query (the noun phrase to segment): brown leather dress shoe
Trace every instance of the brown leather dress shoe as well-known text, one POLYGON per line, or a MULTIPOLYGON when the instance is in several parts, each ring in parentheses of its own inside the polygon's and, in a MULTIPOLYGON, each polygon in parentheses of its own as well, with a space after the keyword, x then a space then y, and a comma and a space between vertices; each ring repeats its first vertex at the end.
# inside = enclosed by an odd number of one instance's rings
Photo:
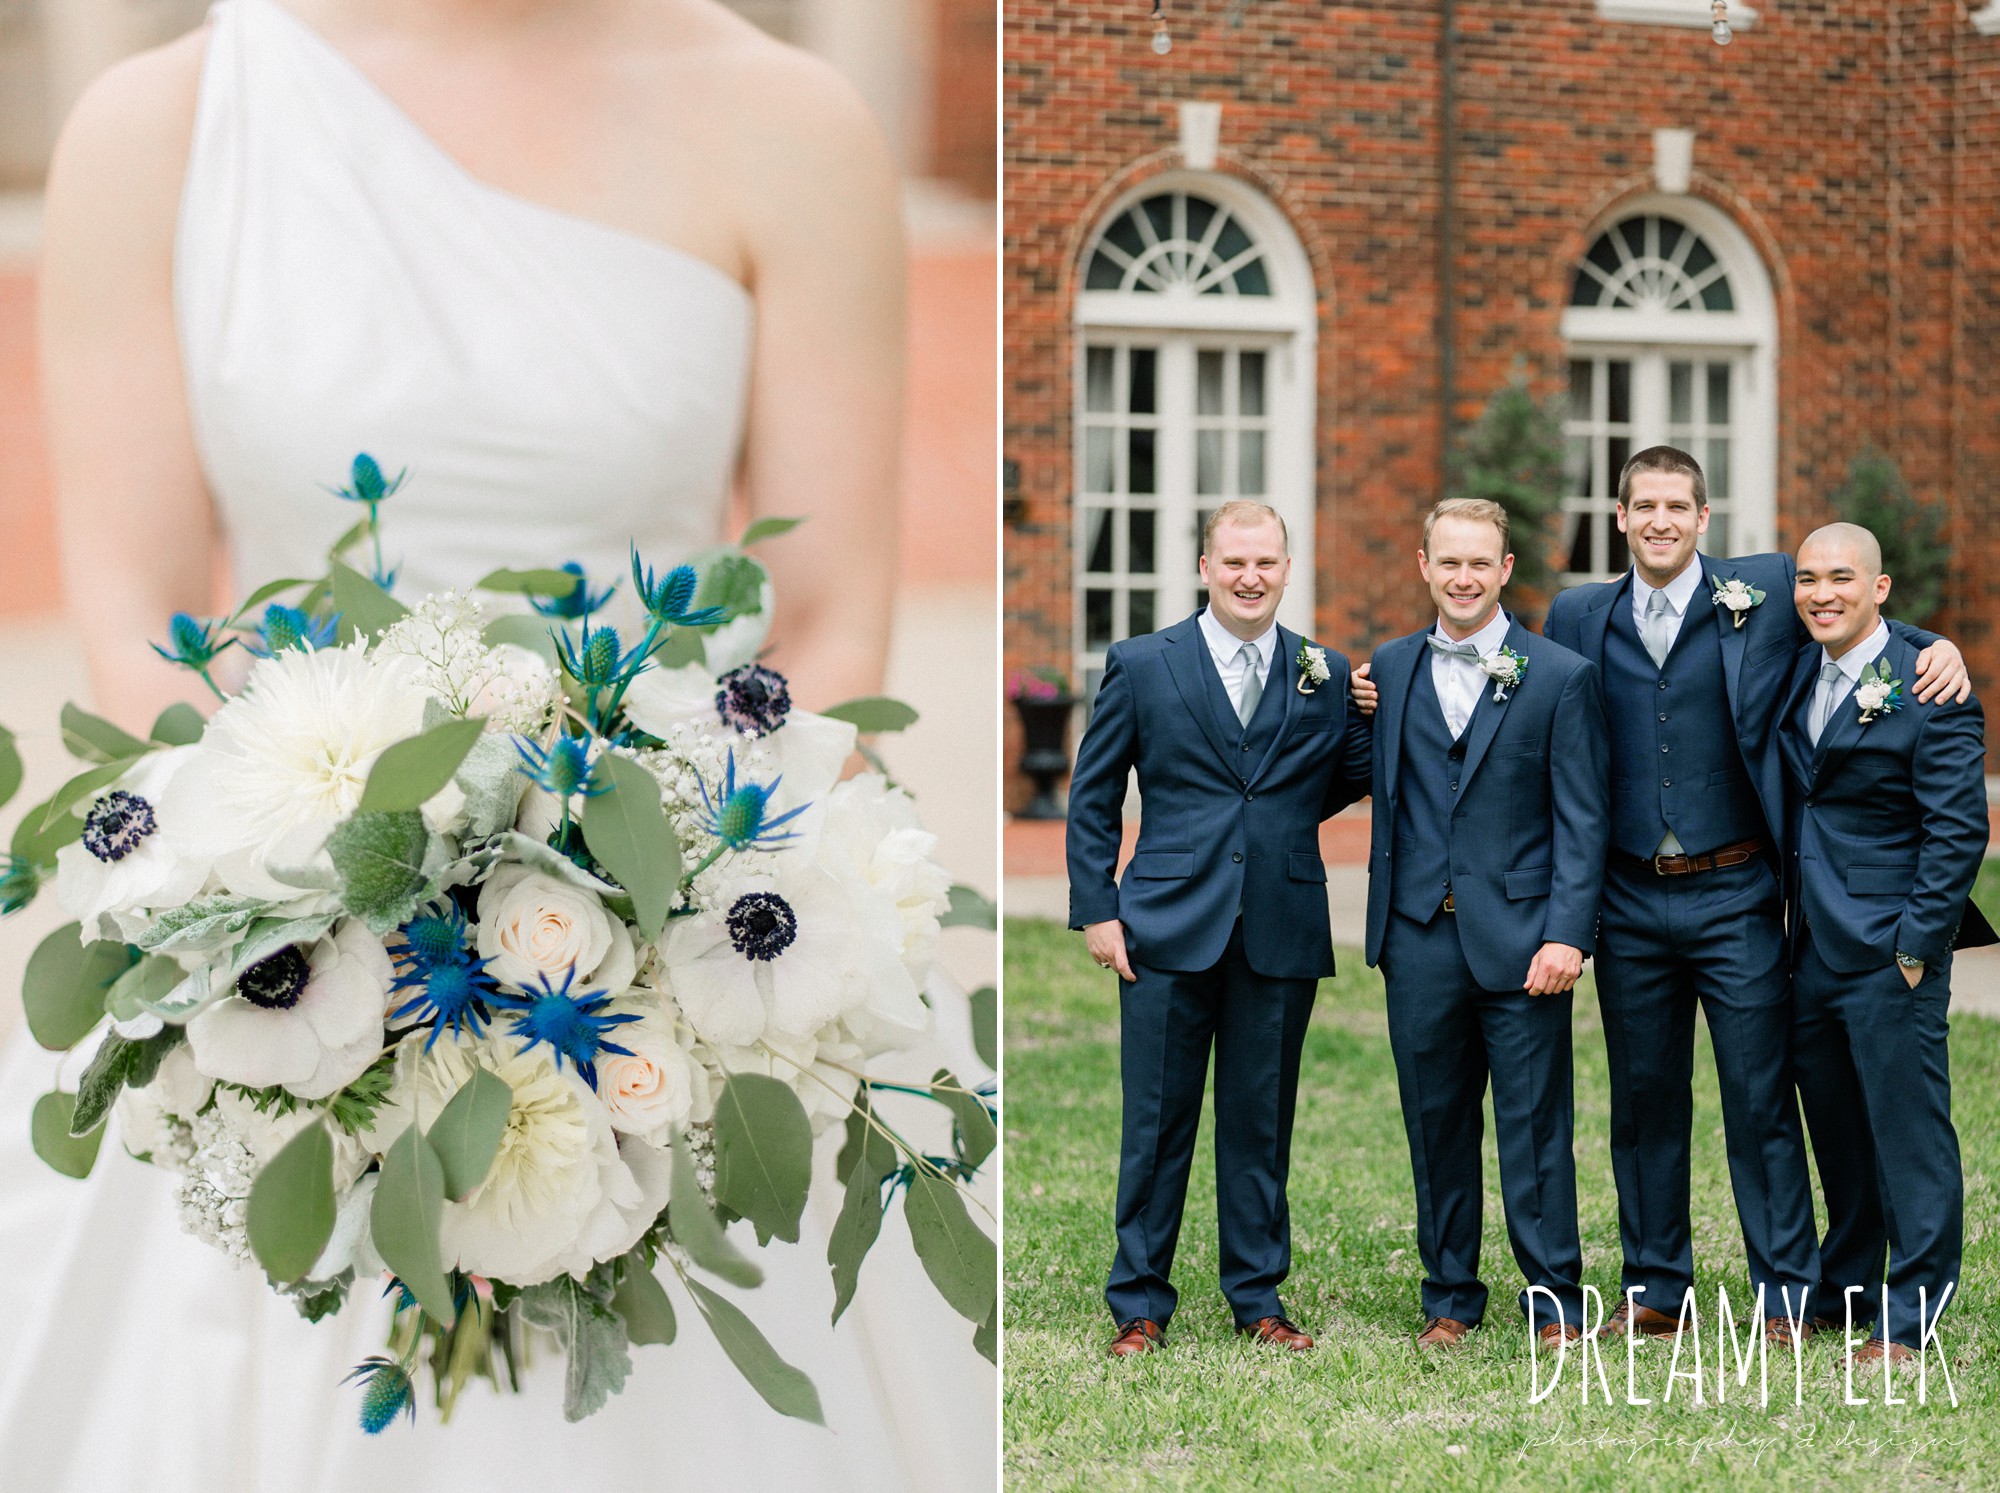
POLYGON ((1159 1324, 1149 1319, 1139 1318, 1120 1324, 1117 1335, 1107 1349, 1108 1357, 1125 1358, 1156 1350, 1163 1345, 1164 1330, 1159 1324))
POLYGON ((1239 1335, 1250 1337, 1257 1342, 1274 1344, 1292 1351, 1300 1352, 1312 1350, 1315 1345, 1314 1339, 1287 1319, 1280 1316, 1268 1316, 1238 1328, 1239 1335))
POLYGON ((1424 1327, 1414 1340, 1419 1349, 1439 1349, 1455 1347, 1461 1344, 1473 1329, 1472 1325, 1458 1320, 1444 1317, 1428 1318, 1424 1327))
POLYGON ((1902 1344, 1885 1341, 1879 1338, 1871 1338, 1854 1353, 1854 1361, 1857 1366, 1872 1365, 1883 1362, 1885 1358, 1893 1365, 1900 1366, 1914 1361, 1917 1355, 1914 1351, 1902 1344))
MULTIPOLYGON (((1766 1318, 1764 1335, 1766 1342, 1771 1346, 1789 1350, 1795 1346, 1795 1331, 1793 1322, 1785 1316, 1766 1318)), ((1813 1337, 1816 1327, 1814 1323, 1807 1322, 1799 1325, 1796 1336, 1798 1345, 1802 1345, 1813 1337)))
POLYGON ((1672 1338, 1678 1329, 1679 1318, 1627 1300, 1621 1300, 1619 1306, 1597 1331, 1600 1339, 1613 1339, 1622 1337, 1635 1330, 1645 1336, 1657 1338, 1672 1338))
POLYGON ((1554 1349, 1560 1344, 1580 1340, 1583 1335, 1581 1327, 1577 1324, 1566 1322, 1552 1322, 1545 1325, 1537 1331, 1538 1342, 1543 1348, 1554 1349))

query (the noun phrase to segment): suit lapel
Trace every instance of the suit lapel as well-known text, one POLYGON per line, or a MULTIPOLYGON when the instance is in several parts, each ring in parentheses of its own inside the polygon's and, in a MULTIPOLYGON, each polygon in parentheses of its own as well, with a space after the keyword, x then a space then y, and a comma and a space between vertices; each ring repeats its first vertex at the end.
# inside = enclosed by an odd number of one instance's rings
MULTIPOLYGON (((1822 737, 1813 761, 1813 779, 1816 783, 1829 776, 1858 744, 1863 731, 1871 728, 1860 721, 1860 712, 1856 697, 1859 687, 1858 683, 1837 708, 1822 737)), ((1892 678, 1902 679, 1911 672, 1908 660, 1902 657, 1903 647, 1892 634, 1879 659, 1889 661, 1892 678)))
MULTIPOLYGON (((1732 719, 1739 719, 1739 682, 1747 644, 1746 634, 1749 623, 1739 629, 1734 622, 1735 615, 1717 607, 1716 617, 1727 697, 1732 719)), ((1700 559, 1702 570, 1702 588, 1690 602, 1690 608, 1699 602, 1715 607, 1713 600, 1713 578, 1716 573, 1709 569, 1707 556, 1700 559)))
POLYGON ((1382 728, 1386 733, 1386 788, 1388 797, 1393 803, 1397 790, 1404 722, 1415 679, 1416 668, 1428 659, 1428 650, 1420 633, 1399 641, 1384 650, 1384 677, 1376 680, 1382 696, 1382 728), (1393 652, 1398 647, 1405 649, 1403 655, 1393 652))
POLYGON ((1628 568, 1623 580, 1607 588, 1609 599, 1585 613, 1580 629, 1581 653, 1597 666, 1601 677, 1604 672, 1605 641, 1614 608, 1620 604, 1630 607, 1631 572, 1628 568))
MULTIPOLYGON (((1469 790, 1470 783, 1500 726, 1503 712, 1525 684, 1525 676, 1522 683, 1506 689, 1506 700, 1494 700, 1495 689, 1492 685, 1483 683, 1466 729, 1467 741, 1461 791, 1469 790)), ((1527 634, 1518 622, 1510 617, 1504 646, 1525 656, 1527 652, 1527 634)))
POLYGON ((1279 625, 1276 635, 1278 654, 1272 661, 1266 686, 1266 693, 1277 689, 1282 695, 1282 718, 1271 743, 1250 775, 1249 780, 1253 785, 1277 758, 1293 727, 1302 697, 1288 671, 1289 661, 1296 657, 1302 643, 1302 638, 1279 625))
POLYGON ((1232 776, 1238 772, 1235 754, 1217 716, 1217 699, 1225 709, 1228 701, 1195 615, 1168 631, 1167 667, 1188 711, 1232 776))
POLYGON ((1813 749, 1806 731, 1806 721, 1799 711, 1809 702, 1811 687, 1817 676, 1819 653, 1815 648, 1804 653, 1796 663, 1778 719, 1780 749, 1789 768, 1800 784, 1811 786, 1813 749))

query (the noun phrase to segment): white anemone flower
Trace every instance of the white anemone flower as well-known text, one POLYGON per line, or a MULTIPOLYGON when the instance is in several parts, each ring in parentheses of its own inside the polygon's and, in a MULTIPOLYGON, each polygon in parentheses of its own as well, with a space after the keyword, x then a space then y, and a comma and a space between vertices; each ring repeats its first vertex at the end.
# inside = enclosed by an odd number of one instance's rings
POLYGON ((321 860, 327 834, 357 809, 370 770, 383 749, 422 730, 427 695, 413 660, 400 656, 370 657, 358 646, 318 651, 285 650, 255 666, 242 693, 216 712, 197 748, 198 756, 169 785, 163 817, 184 853, 214 858, 216 873, 230 891, 280 901, 298 897, 298 888, 275 878, 271 870, 312 866, 321 860))
POLYGON ((839 784, 828 794, 815 859, 836 878, 850 885, 866 885, 895 905, 901 928, 898 950, 915 978, 922 980, 937 953, 941 917, 949 910, 951 877, 933 858, 937 837, 921 827, 913 801, 904 790, 890 786, 880 774, 864 773, 839 784))
POLYGON ((478 1068, 492 1072, 508 1085, 513 1098, 499 1148, 485 1179, 462 1200, 445 1202, 440 1237, 445 1265, 519 1285, 535 1284, 626 1253, 665 1206, 669 1169, 665 1155, 634 1137, 622 1144, 602 1102, 570 1064, 558 1071, 545 1046, 524 1049, 513 1035, 492 1032, 478 1039, 439 1038, 426 1054, 423 1033, 406 1038, 398 1053, 396 1084, 363 1142, 383 1154, 413 1121, 429 1125, 478 1068))
POLYGON ((328 1097, 361 1075, 382 1052, 385 1016, 393 966, 383 946, 359 920, 350 919, 308 948, 290 946, 253 966, 238 979, 234 992, 202 1009, 187 1024, 188 1039, 196 1067, 207 1077, 256 1088, 279 1085, 307 1100, 328 1097))
POLYGON ((199 748, 187 746, 147 755, 115 783, 77 807, 87 823, 83 837, 57 851, 56 895, 65 908, 84 924, 85 937, 125 941, 120 919, 146 910, 176 907, 195 897, 207 879, 210 866, 205 859, 184 853, 175 836, 165 833, 168 816, 164 801, 172 781, 194 760, 199 748))

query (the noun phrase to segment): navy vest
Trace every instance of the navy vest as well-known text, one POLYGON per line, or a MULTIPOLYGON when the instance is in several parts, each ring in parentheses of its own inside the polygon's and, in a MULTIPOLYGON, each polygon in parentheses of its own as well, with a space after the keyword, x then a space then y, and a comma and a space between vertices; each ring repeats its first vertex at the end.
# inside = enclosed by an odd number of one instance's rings
POLYGON ((1614 601, 1605 641, 1604 668, 1612 778, 1612 845, 1630 855, 1651 857, 1670 826, 1687 854, 1700 854, 1765 834, 1762 811, 1744 761, 1729 704, 1720 643, 1720 610, 1697 588, 1663 669, 1655 665, 1640 639, 1629 596, 1614 601))
POLYGON ((1433 663, 1426 646, 1404 713, 1392 863, 1391 904, 1395 911, 1423 924, 1437 914, 1449 890, 1451 820, 1464 764, 1466 735, 1453 740, 1432 680, 1433 663))

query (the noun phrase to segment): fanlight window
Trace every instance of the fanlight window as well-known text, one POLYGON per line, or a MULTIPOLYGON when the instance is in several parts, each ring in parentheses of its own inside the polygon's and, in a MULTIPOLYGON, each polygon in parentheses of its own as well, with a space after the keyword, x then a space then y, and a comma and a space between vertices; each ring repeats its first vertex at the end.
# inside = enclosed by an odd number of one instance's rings
POLYGON ((1689 227, 1671 219, 1649 214, 1624 218, 1598 237, 1576 269, 1569 305, 1590 308, 1726 313, 1736 310, 1729 279, 1711 246, 1689 227))
POLYGON ((1227 207, 1183 191, 1149 196, 1113 221, 1098 240, 1089 262, 1085 290, 1154 294, 1171 293, 1213 295, 1271 296, 1272 290, 1262 247, 1227 207))

